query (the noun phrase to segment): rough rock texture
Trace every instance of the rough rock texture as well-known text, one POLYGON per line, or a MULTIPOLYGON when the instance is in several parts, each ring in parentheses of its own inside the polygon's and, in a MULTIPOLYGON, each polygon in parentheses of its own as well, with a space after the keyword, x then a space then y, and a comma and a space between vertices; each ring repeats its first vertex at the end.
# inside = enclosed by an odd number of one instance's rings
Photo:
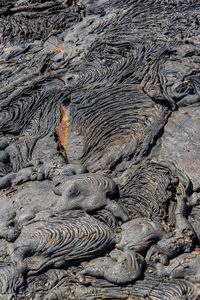
POLYGON ((194 190, 199 190, 200 186, 200 175, 198 166, 200 165, 200 133, 199 129, 200 119, 200 113, 199 106, 194 105, 187 107, 182 107, 177 111, 172 113, 164 130, 164 134, 160 140, 160 148, 156 154, 157 158, 163 160, 168 159, 176 165, 179 169, 179 170, 188 175, 192 182, 194 190))
POLYGON ((103 299, 146 300, 195 300, 200 299, 200 277, 199 273, 200 259, 200 183, 199 168, 200 128, 200 4, 198 0, 0 0, 0 300, 22 300, 98 300, 103 299))

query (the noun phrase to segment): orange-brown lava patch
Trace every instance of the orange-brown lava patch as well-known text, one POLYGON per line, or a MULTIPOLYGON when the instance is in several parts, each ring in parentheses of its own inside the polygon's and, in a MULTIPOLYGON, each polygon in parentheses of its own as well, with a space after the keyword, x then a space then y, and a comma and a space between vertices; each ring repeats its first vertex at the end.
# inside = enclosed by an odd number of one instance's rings
POLYGON ((61 150, 63 149, 65 153, 62 154, 64 154, 66 153, 66 149, 68 136, 69 120, 67 114, 67 110, 62 105, 60 109, 61 117, 61 121, 57 129, 58 139, 59 139, 59 143, 62 149, 61 150))
POLYGON ((63 49, 63 45, 65 43, 60 44, 60 46, 56 48, 54 48, 50 51, 56 52, 54 51, 62 51, 63 49))
POLYGON ((199 254, 200 254, 200 249, 199 245, 197 245, 192 253, 199 254))
POLYGON ((52 243, 56 241, 52 238, 49 238, 45 241, 44 246, 45 246, 50 243, 52 243))
POLYGON ((50 68, 51 67, 47 66, 43 73, 45 75, 49 75, 50 73, 50 68))

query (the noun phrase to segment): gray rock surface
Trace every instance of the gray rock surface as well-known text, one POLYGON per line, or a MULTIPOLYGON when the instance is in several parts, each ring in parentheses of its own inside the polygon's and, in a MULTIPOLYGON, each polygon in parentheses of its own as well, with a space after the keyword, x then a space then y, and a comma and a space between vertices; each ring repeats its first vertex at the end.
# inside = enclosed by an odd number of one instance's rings
POLYGON ((182 107, 177 111, 173 112, 169 119, 164 129, 164 132, 159 142, 159 148, 155 155, 159 160, 165 160, 167 159, 175 164, 177 168, 187 175, 191 179, 193 186, 194 190, 198 190, 200 187, 200 168, 197 166, 200 166, 200 133, 199 129, 200 119, 200 113, 199 106, 194 105, 192 106, 182 107))

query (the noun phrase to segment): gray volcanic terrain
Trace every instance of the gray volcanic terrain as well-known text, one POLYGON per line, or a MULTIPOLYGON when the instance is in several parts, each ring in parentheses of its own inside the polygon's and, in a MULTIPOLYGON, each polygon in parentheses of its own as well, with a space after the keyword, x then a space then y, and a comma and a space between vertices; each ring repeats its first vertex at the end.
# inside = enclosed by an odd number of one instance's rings
POLYGON ((200 0, 0 0, 0 300, 98 300, 103 299, 122 300, 200 300, 200 0))

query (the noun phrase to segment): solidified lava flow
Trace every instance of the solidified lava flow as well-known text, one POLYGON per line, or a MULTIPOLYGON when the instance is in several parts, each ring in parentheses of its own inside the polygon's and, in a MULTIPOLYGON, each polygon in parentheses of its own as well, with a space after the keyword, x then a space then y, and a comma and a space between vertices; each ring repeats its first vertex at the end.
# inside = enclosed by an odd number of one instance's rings
POLYGON ((0 299, 77 300, 123 299, 128 300, 195 300, 200 299, 200 72, 200 0, 6 0, 1 0, 0 5, 0 299))

